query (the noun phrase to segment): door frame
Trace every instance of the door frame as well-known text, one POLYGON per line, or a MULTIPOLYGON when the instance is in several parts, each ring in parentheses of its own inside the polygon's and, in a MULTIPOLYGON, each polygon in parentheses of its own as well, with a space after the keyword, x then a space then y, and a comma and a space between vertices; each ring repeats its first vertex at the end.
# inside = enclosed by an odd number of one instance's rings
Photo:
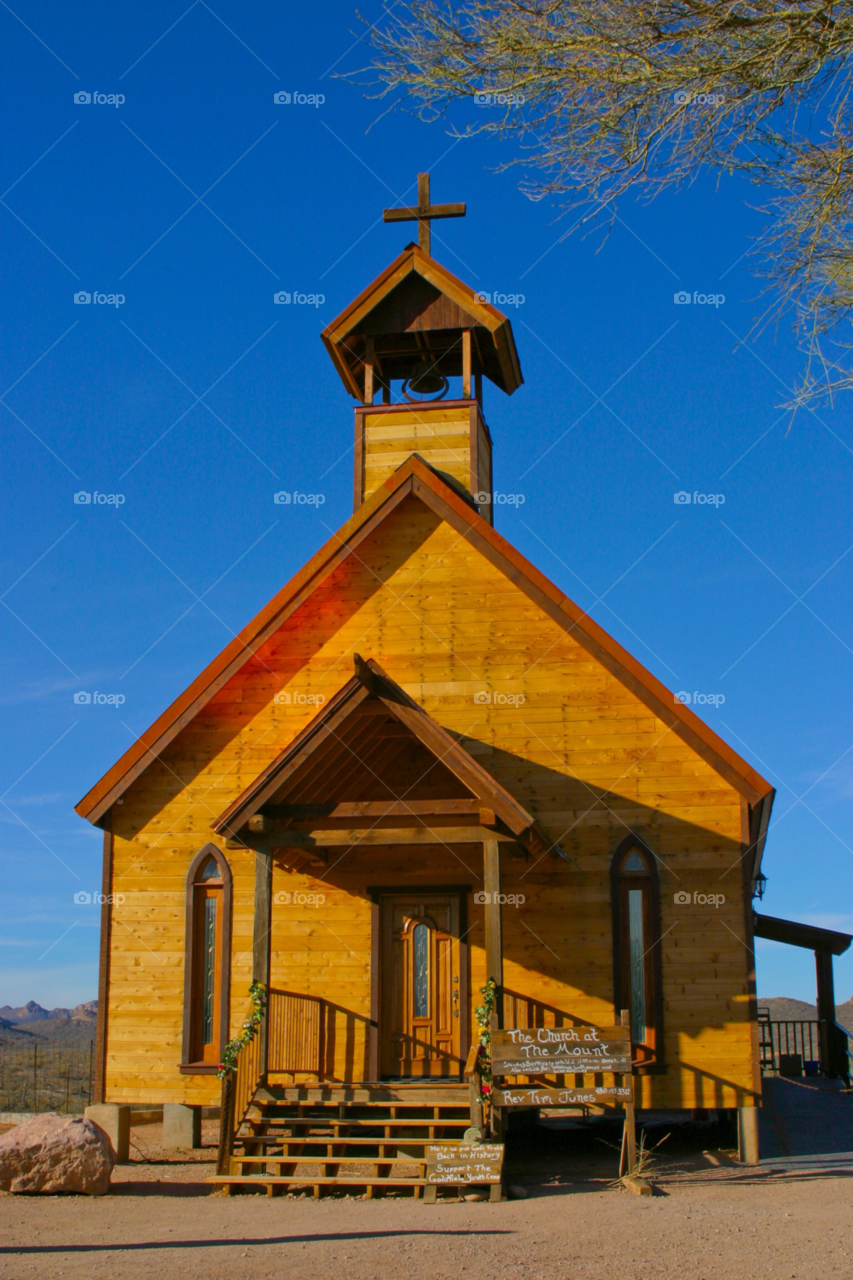
POLYGON ((387 896, 437 895, 454 896, 458 899, 460 1016, 459 1034, 460 1058, 466 1059, 470 1046, 470 980, 467 913, 468 897, 473 888, 466 884, 414 884, 410 883, 367 887, 367 893, 371 900, 370 1005, 370 1032, 368 1066, 369 1082, 378 1082, 381 1030, 381 899, 387 896))

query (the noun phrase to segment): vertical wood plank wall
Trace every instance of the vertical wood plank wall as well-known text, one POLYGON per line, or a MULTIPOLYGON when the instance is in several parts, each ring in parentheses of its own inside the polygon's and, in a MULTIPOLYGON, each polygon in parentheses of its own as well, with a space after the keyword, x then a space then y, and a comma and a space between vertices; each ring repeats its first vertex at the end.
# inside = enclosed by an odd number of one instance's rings
MULTIPOLYGON (((317 706, 293 697, 288 705, 273 700, 279 690, 328 698, 352 675, 352 653, 373 657, 534 813, 579 865, 548 858, 536 864, 503 854, 503 889, 526 900, 503 909, 504 987, 596 1023, 614 1023, 609 859, 629 828, 638 831, 659 858, 667 1073, 639 1078, 638 1105, 659 1107, 732 1106, 749 1102, 755 1085, 750 1010, 751 956, 746 944, 741 795, 453 530, 411 497, 352 559, 343 564, 181 734, 113 809, 113 909, 105 1096, 111 1101, 215 1101, 219 1092, 215 1077, 180 1076, 185 876, 194 853, 211 838, 210 824, 312 717, 317 706), (726 895, 718 907, 692 903, 693 892, 726 895), (675 903, 678 892, 691 894, 689 906, 675 903)), ((370 1001, 371 904, 366 889, 378 883, 464 883, 482 889, 482 849, 469 845, 455 849, 377 850, 349 853, 321 878, 316 868, 292 874, 276 866, 273 879, 272 984, 321 997, 339 1007, 326 1042, 327 1065, 337 1074, 365 1072, 370 1001), (281 896, 302 890, 326 897, 319 907, 287 903, 281 896)), ((251 974, 254 858, 228 850, 234 880, 231 1035, 244 1017, 251 974)), ((482 908, 469 899, 470 1004, 485 980, 482 908)))

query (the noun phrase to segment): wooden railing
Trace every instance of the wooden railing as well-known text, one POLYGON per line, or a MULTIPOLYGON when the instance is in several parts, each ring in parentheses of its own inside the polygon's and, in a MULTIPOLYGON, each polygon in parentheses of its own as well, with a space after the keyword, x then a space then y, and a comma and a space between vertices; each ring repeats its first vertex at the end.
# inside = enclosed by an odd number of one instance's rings
POLYGON ((775 1021, 759 1017, 759 1046, 762 1065, 775 1072, 779 1071, 782 1056, 799 1055, 803 1066, 808 1062, 818 1063, 822 1068, 824 1055, 821 1050, 821 1023, 816 1020, 791 1020, 775 1021))
POLYGON ((229 1071, 222 1081, 220 1120, 220 1135, 217 1173, 223 1175, 230 1172, 229 1165, 234 1146, 234 1139, 246 1115, 248 1108, 263 1077, 262 1054, 263 1033, 256 1036, 241 1049, 237 1058, 237 1071, 229 1071))
POLYGON ((268 1072, 309 1073, 320 1078, 325 1057, 325 1001, 319 998, 290 992, 271 990, 269 994, 268 1015, 268 1072))

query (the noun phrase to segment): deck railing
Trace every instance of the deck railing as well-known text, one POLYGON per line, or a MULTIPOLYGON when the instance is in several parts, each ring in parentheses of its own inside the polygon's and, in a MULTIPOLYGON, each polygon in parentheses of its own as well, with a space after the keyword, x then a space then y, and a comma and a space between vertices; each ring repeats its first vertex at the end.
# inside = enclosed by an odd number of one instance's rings
POLYGON ((285 991, 271 990, 269 994, 268 1019, 268 1072, 307 1073, 320 1077, 325 1056, 325 1001, 319 998, 285 991))
POLYGON ((229 1166, 235 1138, 257 1089, 263 1077, 262 1058, 262 1043, 264 1038, 263 1034, 254 1036, 238 1053, 236 1071, 229 1071, 222 1080, 219 1153, 216 1173, 223 1175, 230 1172, 229 1166))

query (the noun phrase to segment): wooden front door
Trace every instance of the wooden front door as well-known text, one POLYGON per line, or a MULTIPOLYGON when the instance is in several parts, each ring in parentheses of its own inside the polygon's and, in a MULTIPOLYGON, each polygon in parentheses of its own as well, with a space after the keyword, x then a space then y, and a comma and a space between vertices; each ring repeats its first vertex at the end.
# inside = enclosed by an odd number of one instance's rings
POLYGON ((462 990, 462 975, 460 971, 459 904, 458 895, 425 893, 381 898, 380 1037, 380 1070, 383 1077, 458 1076, 464 1064, 460 1059, 460 1033, 462 990))

